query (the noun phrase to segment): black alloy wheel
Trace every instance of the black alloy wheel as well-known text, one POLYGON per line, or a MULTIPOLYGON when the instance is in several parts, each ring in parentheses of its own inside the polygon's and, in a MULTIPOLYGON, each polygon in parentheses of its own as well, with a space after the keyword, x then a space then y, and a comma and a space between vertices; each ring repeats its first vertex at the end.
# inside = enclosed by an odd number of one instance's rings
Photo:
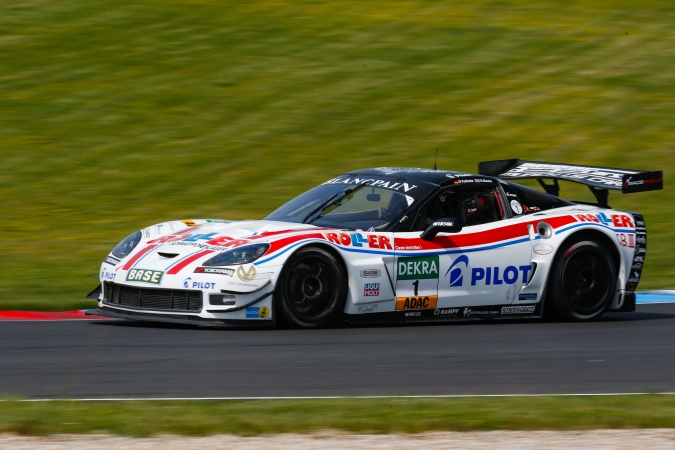
POLYGON ((617 273, 614 261, 609 251, 600 243, 590 239, 578 238, 566 242, 555 257, 550 275, 547 296, 547 307, 552 307, 554 315, 565 320, 575 320, 579 321, 596 319, 601 316, 614 297, 617 287, 617 273))
POLYGON ((278 283, 276 293, 276 309, 281 313, 280 318, 283 324, 297 327, 312 328, 324 327, 332 324, 342 316, 346 299, 347 287, 347 278, 341 262, 334 256, 324 249, 313 247, 308 247, 298 250, 286 263, 278 283))

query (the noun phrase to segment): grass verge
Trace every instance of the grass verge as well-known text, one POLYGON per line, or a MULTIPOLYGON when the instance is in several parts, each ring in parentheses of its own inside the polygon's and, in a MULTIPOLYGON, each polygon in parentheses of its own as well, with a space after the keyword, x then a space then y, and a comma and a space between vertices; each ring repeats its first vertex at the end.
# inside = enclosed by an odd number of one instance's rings
POLYGON ((192 436, 203 436, 219 434, 254 435, 289 433, 308 433, 330 430, 352 433, 417 433, 437 431, 546 430, 630 429, 635 428, 675 428, 675 395, 650 394, 622 396, 526 397, 414 398, 247 401, 104 401, 83 402, 75 401, 26 402, 15 400, 0 401, 0 433, 12 433, 22 435, 85 434, 101 433, 126 436, 147 437, 165 434, 192 436))

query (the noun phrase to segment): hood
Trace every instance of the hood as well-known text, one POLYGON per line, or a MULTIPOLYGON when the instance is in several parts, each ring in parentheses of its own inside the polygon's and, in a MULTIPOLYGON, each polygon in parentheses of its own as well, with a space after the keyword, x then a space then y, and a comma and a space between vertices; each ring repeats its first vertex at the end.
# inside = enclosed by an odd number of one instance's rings
POLYGON ((144 244, 149 245, 167 247, 192 247, 211 248, 215 250, 223 250, 255 242, 268 242, 294 233, 317 230, 318 227, 312 225, 263 220, 229 221, 203 220, 184 220, 155 225, 142 230, 144 244))
MULTIPOLYGON (((130 255, 117 265, 116 270, 149 269, 161 272, 166 275, 176 275, 194 271, 205 261, 227 250, 256 243, 270 243, 269 248, 261 260, 270 259, 269 255, 276 254, 295 242, 309 238, 323 238, 317 231, 321 229, 312 225, 261 220, 232 222, 205 220, 187 220, 181 221, 167 222, 142 229, 142 240, 130 255)), ((133 279, 128 281, 141 281, 133 279)))

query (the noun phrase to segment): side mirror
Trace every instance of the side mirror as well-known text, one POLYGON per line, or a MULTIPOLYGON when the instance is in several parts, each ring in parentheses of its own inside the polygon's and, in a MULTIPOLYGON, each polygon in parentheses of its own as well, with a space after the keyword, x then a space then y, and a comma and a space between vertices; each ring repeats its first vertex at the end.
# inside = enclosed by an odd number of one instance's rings
POLYGON ((460 220, 456 218, 442 218, 436 220, 423 231, 420 237, 424 240, 429 241, 435 238, 439 232, 450 233, 454 233, 458 232, 462 230, 462 225, 460 220))

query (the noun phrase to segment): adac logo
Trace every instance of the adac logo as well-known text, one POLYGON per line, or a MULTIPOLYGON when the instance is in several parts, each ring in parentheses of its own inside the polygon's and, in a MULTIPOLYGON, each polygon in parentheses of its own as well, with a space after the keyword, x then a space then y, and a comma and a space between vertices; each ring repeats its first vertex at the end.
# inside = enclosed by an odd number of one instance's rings
POLYGON ((247 269, 243 266, 239 266, 237 270, 237 275, 242 281, 249 282, 255 279, 255 278, 257 274, 255 267, 256 266, 250 265, 251 266, 247 269))
POLYGON ((467 255, 461 255, 454 261, 446 273, 446 277, 449 273, 450 277, 450 286, 463 286, 463 275, 465 270, 468 266, 469 260, 467 255))

